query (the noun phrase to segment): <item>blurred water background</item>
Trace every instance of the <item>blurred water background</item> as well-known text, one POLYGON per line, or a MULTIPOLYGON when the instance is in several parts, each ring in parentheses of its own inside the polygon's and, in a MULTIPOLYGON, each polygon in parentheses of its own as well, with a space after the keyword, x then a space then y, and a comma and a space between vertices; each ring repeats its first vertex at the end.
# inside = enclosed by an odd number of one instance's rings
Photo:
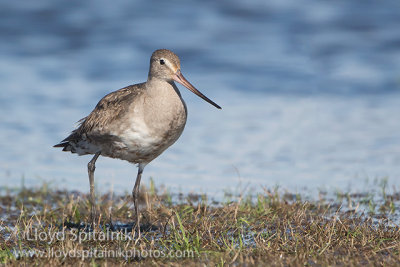
MULTIPOLYGON (((28 186, 48 181, 60 187, 84 191, 89 191, 86 165, 91 156, 78 157, 51 147, 68 135, 79 119, 87 115, 104 95, 127 85, 146 81, 150 56, 154 49, 168 48, 180 55, 183 74, 200 90, 224 108, 219 111, 181 87, 181 91, 188 106, 189 116, 185 131, 178 142, 145 168, 144 184, 152 177, 157 184, 164 184, 173 191, 217 193, 247 185, 256 189, 278 185, 293 190, 330 187, 357 190, 369 179, 388 177, 392 185, 400 186, 400 2, 395 0, 375 1, 319 1, 315 0, 227 1, 76 1, 37 0, 33 1, 0 1, 0 186, 19 186, 22 176, 28 186)), ((126 162, 101 157, 97 162, 96 181, 99 191, 129 192, 134 184, 137 168, 126 162)))

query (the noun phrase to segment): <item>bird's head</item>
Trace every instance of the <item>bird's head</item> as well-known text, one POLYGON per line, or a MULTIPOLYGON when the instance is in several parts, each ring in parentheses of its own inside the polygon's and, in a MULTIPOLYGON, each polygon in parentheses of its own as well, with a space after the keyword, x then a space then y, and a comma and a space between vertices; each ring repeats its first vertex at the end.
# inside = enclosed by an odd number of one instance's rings
POLYGON ((181 72, 180 61, 177 55, 171 51, 166 49, 160 49, 155 51, 154 51, 151 57, 149 75, 148 79, 158 79, 163 80, 167 82, 171 82, 175 81, 181 84, 197 95, 202 98, 209 103, 220 109, 222 108, 204 95, 199 91, 183 76, 181 72))

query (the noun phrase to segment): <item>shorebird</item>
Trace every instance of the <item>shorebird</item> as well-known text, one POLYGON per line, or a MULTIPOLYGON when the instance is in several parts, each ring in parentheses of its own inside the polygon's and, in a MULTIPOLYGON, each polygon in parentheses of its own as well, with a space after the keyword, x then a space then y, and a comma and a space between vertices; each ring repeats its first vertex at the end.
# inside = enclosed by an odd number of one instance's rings
POLYGON ((183 131, 187 118, 187 107, 174 81, 178 82, 203 99, 217 108, 222 108, 199 91, 182 75, 179 57, 171 51, 166 49, 161 49, 153 52, 150 61, 150 67, 147 82, 128 86, 108 94, 101 99, 91 113, 86 117, 78 121, 79 125, 70 135, 54 147, 62 147, 64 151, 68 151, 82 155, 91 154, 95 156, 87 164, 90 188, 91 219, 93 228, 95 224, 95 204, 94 179, 95 163, 99 156, 121 159, 138 165, 138 172, 132 192, 136 218, 135 227, 140 237, 140 215, 137 201, 142 173, 146 165, 157 157, 177 140, 183 131))

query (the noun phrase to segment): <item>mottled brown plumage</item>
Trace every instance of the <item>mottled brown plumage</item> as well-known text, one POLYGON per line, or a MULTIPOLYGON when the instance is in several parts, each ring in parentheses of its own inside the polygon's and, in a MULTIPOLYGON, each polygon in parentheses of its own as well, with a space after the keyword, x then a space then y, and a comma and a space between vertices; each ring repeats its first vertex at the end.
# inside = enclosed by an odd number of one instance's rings
POLYGON ((145 166, 163 152, 178 139, 182 132, 186 123, 187 113, 187 108, 174 81, 177 81, 202 98, 216 107, 221 108, 202 94, 184 78, 180 70, 180 59, 172 52, 165 49, 155 50, 151 57, 149 74, 146 82, 126 87, 111 93, 102 98, 91 113, 80 121, 80 125, 71 134, 55 147, 63 147, 63 151, 70 151, 79 155, 94 154, 93 158, 88 165, 92 210, 92 225, 95 224, 94 176, 95 162, 100 155, 120 159, 139 164, 139 169, 134 188, 132 193, 136 212, 136 226, 140 235, 137 197, 142 173, 145 166))
MULTIPOLYGON (((141 84, 131 85, 108 94, 102 98, 91 113, 86 117, 79 121, 79 127, 76 129, 66 138, 59 144, 55 145, 55 147, 64 147, 63 151, 70 151, 75 154, 76 152, 72 144, 75 144, 80 141, 83 137, 91 139, 96 139, 96 136, 102 135, 106 135, 111 122, 119 120, 125 115, 126 115, 131 104, 137 96, 141 94, 145 89, 145 83, 139 83, 141 84)), ((109 139, 113 139, 110 136, 109 139)))
POLYGON ((140 83, 142 84, 133 85, 126 87, 114 92, 107 95, 102 99, 98 103, 95 108, 84 120, 78 129, 78 134, 89 133, 95 129, 99 130, 103 129, 109 125, 111 121, 120 119, 128 110, 129 105, 133 100, 136 97, 145 89, 144 83, 140 83))

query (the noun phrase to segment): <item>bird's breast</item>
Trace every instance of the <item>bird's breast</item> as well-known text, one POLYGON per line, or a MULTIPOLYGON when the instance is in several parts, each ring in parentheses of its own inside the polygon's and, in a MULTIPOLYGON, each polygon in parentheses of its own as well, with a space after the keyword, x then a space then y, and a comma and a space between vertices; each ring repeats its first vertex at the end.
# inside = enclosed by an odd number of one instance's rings
POLYGON ((187 116, 186 105, 180 97, 176 96, 168 101, 161 101, 156 104, 156 108, 151 108, 145 113, 144 122, 148 128, 150 135, 155 136, 161 141, 167 143, 167 144, 175 142, 178 139, 182 132, 186 123, 187 116))
POLYGON ((170 96, 168 101, 147 101, 144 98, 142 103, 135 103, 128 115, 125 117, 124 122, 119 131, 118 135, 121 141, 117 145, 125 148, 127 155, 123 157, 132 162, 151 161, 176 141, 182 133, 186 123, 187 115, 186 105, 178 94, 176 97, 170 96))

